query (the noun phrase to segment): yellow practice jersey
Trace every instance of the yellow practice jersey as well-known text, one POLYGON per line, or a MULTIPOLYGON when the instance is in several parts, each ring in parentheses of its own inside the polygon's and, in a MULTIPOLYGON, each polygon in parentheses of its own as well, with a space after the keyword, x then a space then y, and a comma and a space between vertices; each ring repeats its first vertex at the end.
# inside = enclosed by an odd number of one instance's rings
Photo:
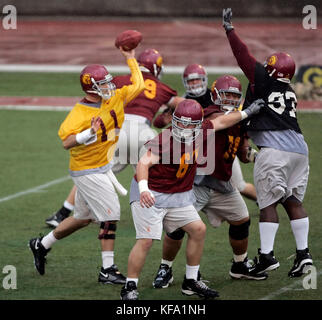
POLYGON ((97 132, 97 141, 88 145, 78 145, 70 149, 70 158, 69 169, 72 171, 78 171, 102 167, 108 164, 112 159, 118 138, 118 135, 124 120, 124 106, 133 99, 145 89, 142 75, 138 65, 136 59, 132 58, 127 60, 132 75, 133 83, 116 90, 115 95, 108 100, 103 100, 96 107, 80 102, 75 105, 61 125, 58 134, 63 142, 69 135, 75 135, 91 127, 91 119, 98 116, 103 120, 100 128, 97 132))

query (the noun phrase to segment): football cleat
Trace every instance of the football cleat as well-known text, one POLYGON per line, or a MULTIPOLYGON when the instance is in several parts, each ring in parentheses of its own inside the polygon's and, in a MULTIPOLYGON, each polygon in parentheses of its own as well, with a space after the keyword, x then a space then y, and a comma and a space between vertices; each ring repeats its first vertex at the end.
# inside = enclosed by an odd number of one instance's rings
POLYGON ((219 297, 219 293, 213 289, 209 288, 202 280, 187 279, 185 276, 182 285, 182 294, 190 296, 193 295, 197 295, 206 299, 209 299, 219 297))
POLYGON ((155 278, 152 284, 154 288, 167 288, 173 281, 172 268, 165 264, 160 264, 159 269, 155 278))
POLYGON ((134 281, 130 281, 125 285, 124 285, 122 289, 120 294, 121 300, 138 300, 138 296, 139 294, 137 290, 137 287, 134 281))
POLYGON ((46 256, 47 254, 51 249, 45 249, 43 245, 42 246, 41 241, 43 237, 39 238, 34 238, 29 241, 29 247, 32 252, 34 256, 34 264, 36 269, 39 273, 40 275, 44 275, 45 271, 46 256))
POLYGON ((240 262, 237 262, 233 261, 231 269, 229 273, 232 279, 244 279, 259 280, 263 280, 267 279, 268 276, 266 272, 258 273, 253 272, 253 267, 249 262, 248 258, 246 257, 244 261, 240 262))
POLYGON ((307 248, 303 250, 296 250, 296 257, 294 261, 293 267, 291 269, 288 274, 289 277, 301 277, 299 276, 303 275, 304 267, 309 265, 313 265, 313 260, 308 248, 307 248))
POLYGON ((45 220, 45 221, 48 226, 56 228, 64 219, 68 217, 68 214, 67 216, 61 213, 61 209, 59 210, 51 216, 45 220))
POLYGON ((258 250, 259 258, 255 257, 254 260, 254 265, 251 269, 250 272, 253 274, 263 274, 268 271, 271 271, 277 269, 280 265, 278 261, 275 257, 273 251, 267 254, 263 254, 259 248, 258 250))
POLYGON ((126 277, 120 273, 117 266, 114 264, 110 267, 105 269, 102 267, 101 266, 101 270, 99 274, 98 281, 104 284, 125 284, 126 282, 126 277))

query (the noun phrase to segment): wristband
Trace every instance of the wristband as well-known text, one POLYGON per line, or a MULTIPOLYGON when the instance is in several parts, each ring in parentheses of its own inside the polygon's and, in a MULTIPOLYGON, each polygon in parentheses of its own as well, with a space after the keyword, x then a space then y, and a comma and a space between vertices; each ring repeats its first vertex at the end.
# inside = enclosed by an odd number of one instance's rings
POLYGON ((144 179, 142 181, 141 179, 138 183, 139 191, 141 195, 142 192, 146 192, 146 191, 150 193, 151 197, 154 198, 154 196, 152 192, 151 191, 150 189, 149 191, 148 185, 148 181, 144 179))
POLYGON ((247 118, 248 116, 248 114, 244 111, 239 111, 241 114, 241 120, 243 120, 247 118))
POLYGON ((141 193, 147 191, 151 192, 150 191, 148 187, 148 181, 144 179, 145 180, 141 180, 138 182, 139 192, 141 193))
POLYGON ((79 144, 89 144, 95 142, 97 140, 97 136, 96 133, 92 134, 91 132, 91 128, 89 128, 77 134, 76 135, 76 142, 79 144))

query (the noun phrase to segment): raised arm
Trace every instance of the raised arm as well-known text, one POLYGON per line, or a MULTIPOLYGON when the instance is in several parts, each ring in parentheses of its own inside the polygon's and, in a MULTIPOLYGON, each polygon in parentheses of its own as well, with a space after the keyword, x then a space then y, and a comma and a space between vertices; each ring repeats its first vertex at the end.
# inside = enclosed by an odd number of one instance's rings
POLYGON ((248 79, 250 83, 254 84, 254 80, 256 60, 250 53, 246 45, 237 35, 231 22, 232 12, 231 8, 226 8, 228 9, 223 9, 223 27, 225 28, 227 37, 229 41, 232 51, 236 59, 239 66, 242 70, 248 79))
POLYGON ((120 46, 120 50, 123 55, 126 59, 129 67, 130 68, 132 84, 128 86, 127 94, 125 104, 126 104, 132 100, 136 97, 145 89, 144 80, 140 69, 139 68, 137 61, 135 58, 135 50, 126 51, 121 48, 120 46))

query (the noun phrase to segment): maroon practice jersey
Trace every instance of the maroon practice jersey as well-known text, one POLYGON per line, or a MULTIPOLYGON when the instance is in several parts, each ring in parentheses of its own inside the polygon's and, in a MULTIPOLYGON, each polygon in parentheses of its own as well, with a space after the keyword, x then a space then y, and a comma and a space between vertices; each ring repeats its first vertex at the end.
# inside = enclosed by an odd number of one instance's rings
MULTIPOLYGON (((241 146, 243 146, 244 140, 246 137, 245 133, 241 129, 240 123, 229 128, 219 131, 215 131, 214 147, 209 149, 215 151, 215 168, 211 176, 223 181, 227 181, 231 178, 232 172, 232 166, 236 155, 238 155, 241 146)), ((214 105, 204 109, 204 116, 207 117, 213 114, 223 114, 219 106, 214 105)), ((204 148, 204 155, 207 150, 208 149, 204 148)))
MULTIPOLYGON (((146 89, 141 93, 133 100, 127 104, 124 110, 125 114, 133 114, 145 117, 152 123, 152 119, 158 111, 161 105, 167 104, 172 97, 177 96, 177 92, 162 82, 157 78, 151 74, 146 72, 142 72, 146 89)), ((131 75, 122 75, 114 78, 113 81, 117 88, 120 88, 125 85, 129 85, 131 82, 131 75)))
POLYGON ((146 143, 146 148, 160 157, 159 163, 152 166, 149 170, 148 186, 151 190, 163 193, 176 193, 188 191, 192 189, 194 179, 197 167, 197 160, 198 154, 201 144, 205 144, 209 133, 208 129, 214 129, 212 123, 206 119, 202 125, 202 129, 196 140, 192 143, 190 145, 178 142, 172 138, 171 127, 165 130, 153 139, 146 143))

